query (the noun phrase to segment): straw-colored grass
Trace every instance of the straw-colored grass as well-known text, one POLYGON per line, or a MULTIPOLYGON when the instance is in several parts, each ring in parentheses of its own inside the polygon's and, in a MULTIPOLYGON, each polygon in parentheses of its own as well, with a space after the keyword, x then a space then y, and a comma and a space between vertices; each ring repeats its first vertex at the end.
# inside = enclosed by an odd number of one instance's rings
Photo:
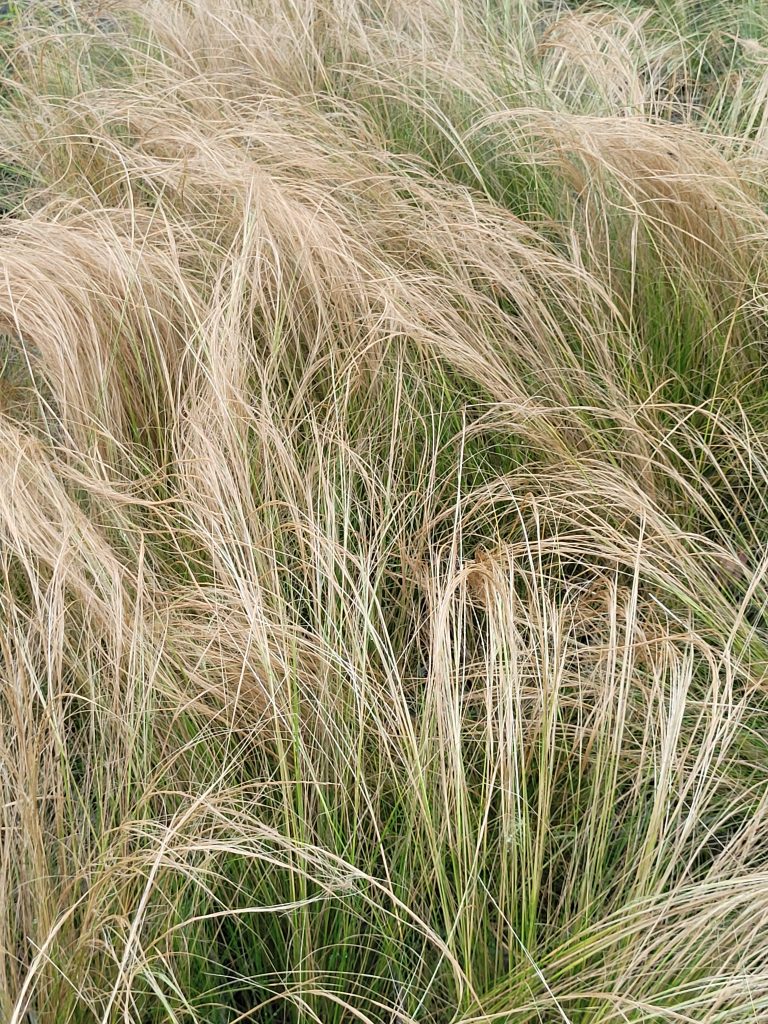
POLYGON ((11 1024, 343 1024, 755 1024, 768 1019, 768 296, 768 12, 759 0, 570 4, 532 0, 134 0, 124 3, 16 1, 0 21, 0 929, 0 1019, 11 1024))

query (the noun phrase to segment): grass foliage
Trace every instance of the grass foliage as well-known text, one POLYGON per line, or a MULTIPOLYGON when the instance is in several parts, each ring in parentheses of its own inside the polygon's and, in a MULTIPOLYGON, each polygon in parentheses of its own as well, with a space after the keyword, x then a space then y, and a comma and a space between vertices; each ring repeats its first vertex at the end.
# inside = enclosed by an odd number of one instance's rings
POLYGON ((540 0, 135 0, 15 2, 2 20, 0 135, 0 1019, 11 1024, 492 1024, 753 1024, 768 1019, 768 355, 768 11, 761 0, 570 3, 540 0))

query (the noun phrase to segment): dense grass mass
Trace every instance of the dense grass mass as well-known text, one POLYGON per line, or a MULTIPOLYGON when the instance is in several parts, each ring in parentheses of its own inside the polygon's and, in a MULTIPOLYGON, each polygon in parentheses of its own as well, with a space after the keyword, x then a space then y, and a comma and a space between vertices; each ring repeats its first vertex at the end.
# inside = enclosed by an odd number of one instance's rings
POLYGON ((631 1024, 757 1024, 768 1019, 768 386, 768 8, 763 0, 668 0, 582 4, 540 0, 143 0, 15 2, 0 21, 0 1021, 12 1024, 278 1024, 631 1024))

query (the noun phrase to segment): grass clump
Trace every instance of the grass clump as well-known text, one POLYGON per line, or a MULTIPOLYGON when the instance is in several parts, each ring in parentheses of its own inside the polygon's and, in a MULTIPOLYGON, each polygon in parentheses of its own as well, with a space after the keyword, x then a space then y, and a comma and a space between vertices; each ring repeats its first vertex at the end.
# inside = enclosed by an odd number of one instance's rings
POLYGON ((768 407, 763 377, 768 245, 765 100, 768 17, 757 2, 580 3, 446 0, 140 0, 127 4, 11 4, 2 25, 0 155, 0 1017, 14 1024, 320 1022, 757 1024, 768 1014, 768 696, 768 407))

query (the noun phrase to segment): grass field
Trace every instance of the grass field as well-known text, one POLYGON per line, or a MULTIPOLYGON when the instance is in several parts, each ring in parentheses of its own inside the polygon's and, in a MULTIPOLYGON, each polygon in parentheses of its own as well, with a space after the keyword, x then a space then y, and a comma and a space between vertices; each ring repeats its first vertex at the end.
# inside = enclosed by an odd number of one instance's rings
POLYGON ((0 1017, 5 1024, 639 1024, 757 1024, 768 1019, 768 36, 765 0, 561 3, 556 0, 15 0, 0 20, 0 1017))

